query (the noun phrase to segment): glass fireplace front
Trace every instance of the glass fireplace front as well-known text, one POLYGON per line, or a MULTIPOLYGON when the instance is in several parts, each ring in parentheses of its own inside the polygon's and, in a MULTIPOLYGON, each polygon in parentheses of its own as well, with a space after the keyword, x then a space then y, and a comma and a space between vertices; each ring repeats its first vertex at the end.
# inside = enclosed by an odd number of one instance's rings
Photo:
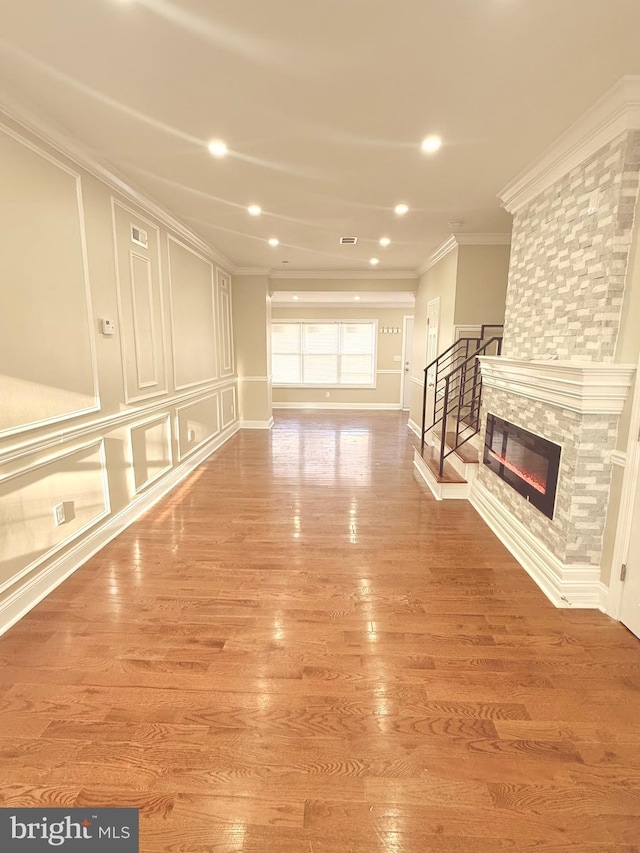
POLYGON ((560 446, 496 416, 488 413, 484 450, 483 463, 547 516, 553 518, 561 451, 560 446))

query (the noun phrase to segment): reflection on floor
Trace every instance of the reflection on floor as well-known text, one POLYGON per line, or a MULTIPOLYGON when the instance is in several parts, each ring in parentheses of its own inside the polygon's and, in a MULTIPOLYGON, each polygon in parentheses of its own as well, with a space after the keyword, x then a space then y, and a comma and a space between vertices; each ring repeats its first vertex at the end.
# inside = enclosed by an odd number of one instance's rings
POLYGON ((273 432, 241 431, 185 483, 94 558, 0 640, 0 805, 134 805, 141 809, 141 850, 204 853, 433 853, 570 853, 636 853, 640 830, 640 647, 625 629, 598 612, 556 611, 465 501, 436 503, 412 471, 412 438, 403 415, 393 412, 278 412, 273 432))

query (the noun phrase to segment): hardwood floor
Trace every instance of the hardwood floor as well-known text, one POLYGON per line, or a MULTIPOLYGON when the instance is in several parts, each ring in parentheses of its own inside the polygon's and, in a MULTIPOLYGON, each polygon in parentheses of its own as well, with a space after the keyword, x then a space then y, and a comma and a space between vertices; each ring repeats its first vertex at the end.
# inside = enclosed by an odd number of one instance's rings
POLYGON ((403 416, 393 412, 278 412, 273 432, 242 431, 170 495, 84 566, 0 640, 0 805, 137 805, 141 810, 141 851, 281 853, 570 853, 638 853, 640 841, 640 644, 625 628, 594 611, 555 610, 465 501, 436 503, 412 471, 412 439, 403 416))

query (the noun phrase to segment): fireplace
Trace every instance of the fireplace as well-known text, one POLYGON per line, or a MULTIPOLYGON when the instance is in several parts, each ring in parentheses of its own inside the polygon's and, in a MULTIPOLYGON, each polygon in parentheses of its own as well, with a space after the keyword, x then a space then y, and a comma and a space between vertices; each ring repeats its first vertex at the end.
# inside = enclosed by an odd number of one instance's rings
POLYGON ((489 412, 487 419, 483 463, 548 517, 553 518, 561 450, 560 446, 498 417, 489 412))

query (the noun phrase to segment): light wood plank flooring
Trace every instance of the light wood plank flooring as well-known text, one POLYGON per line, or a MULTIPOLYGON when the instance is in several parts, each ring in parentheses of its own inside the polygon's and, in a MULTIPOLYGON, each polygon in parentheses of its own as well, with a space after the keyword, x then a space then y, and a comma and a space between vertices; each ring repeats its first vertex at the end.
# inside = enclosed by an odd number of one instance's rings
POLYGON ((139 805, 143 853, 233 853, 527 853, 638 853, 640 838, 640 644, 625 629, 598 612, 555 610, 465 501, 436 503, 412 472, 412 437, 400 412, 278 412, 273 432, 242 431, 162 502, 88 563, 0 640, 0 805, 139 805))

